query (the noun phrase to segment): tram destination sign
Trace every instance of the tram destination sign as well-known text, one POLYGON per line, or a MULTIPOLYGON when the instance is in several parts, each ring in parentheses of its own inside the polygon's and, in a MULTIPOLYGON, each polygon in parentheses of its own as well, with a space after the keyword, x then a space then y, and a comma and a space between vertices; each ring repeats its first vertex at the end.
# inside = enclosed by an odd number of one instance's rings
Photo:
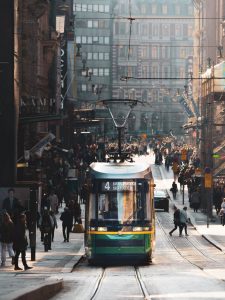
POLYGON ((105 192, 118 191, 132 191, 136 190, 136 182, 132 181, 103 181, 105 182, 101 182, 101 191, 105 192))

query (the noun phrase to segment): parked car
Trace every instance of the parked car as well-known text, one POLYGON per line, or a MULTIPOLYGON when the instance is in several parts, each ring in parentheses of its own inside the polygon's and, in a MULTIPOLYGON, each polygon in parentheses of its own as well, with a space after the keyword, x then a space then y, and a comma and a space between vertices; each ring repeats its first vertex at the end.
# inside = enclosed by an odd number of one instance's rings
POLYGON ((154 193, 154 201, 155 209, 162 209, 166 212, 169 212, 169 196, 165 190, 155 190, 154 193))

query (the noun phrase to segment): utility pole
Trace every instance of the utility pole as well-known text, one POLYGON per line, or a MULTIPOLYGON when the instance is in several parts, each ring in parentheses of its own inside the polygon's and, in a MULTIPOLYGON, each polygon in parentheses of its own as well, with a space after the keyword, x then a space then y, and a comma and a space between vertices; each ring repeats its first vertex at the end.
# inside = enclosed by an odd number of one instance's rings
POLYGON ((17 121, 18 123, 17 109, 18 103, 15 103, 14 90, 14 4, 15 0, 2 0, 0 3, 0 35, 3 42, 1 45, 0 58, 0 129, 1 144, 0 151, 0 186, 11 186, 15 184, 16 180, 16 169, 17 147, 17 121))

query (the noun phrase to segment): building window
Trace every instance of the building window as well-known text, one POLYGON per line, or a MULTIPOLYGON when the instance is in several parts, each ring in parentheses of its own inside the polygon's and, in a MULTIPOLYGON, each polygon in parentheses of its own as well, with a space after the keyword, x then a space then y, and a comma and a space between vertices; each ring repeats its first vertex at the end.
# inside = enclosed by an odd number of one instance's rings
POLYGON ((92 60, 92 53, 90 52, 88 52, 87 57, 88 60, 92 60))
POLYGON ((145 36, 149 35, 148 34, 148 25, 147 24, 143 24, 141 30, 141 34, 145 36))
POLYGON ((142 93, 142 100, 143 102, 147 102, 148 98, 148 95, 147 90, 143 90, 142 93))
POLYGON ((153 97, 153 101, 158 102, 158 90, 154 89, 152 93, 153 97))
POLYGON ((175 24, 175 36, 180 36, 181 34, 181 25, 179 24, 175 24))
POLYGON ((105 76, 109 76, 109 69, 107 68, 104 69, 104 74, 105 76))
POLYGON ((82 4, 82 12, 86 12, 87 10, 87 4, 82 4))
POLYGON ((98 5, 93 5, 93 12, 98 12, 98 5))
POLYGON ((99 53, 99 60, 103 60, 103 53, 99 53))
POLYGON ((94 20, 93 23, 93 28, 98 28, 98 20, 94 20))
POLYGON ((157 14, 157 5, 156 4, 152 4, 152 14, 157 14))
POLYGON ((105 13, 108 13, 109 11, 109 5, 105 5, 104 8, 105 13))
POLYGON ((126 51, 126 47, 124 46, 120 46, 119 51, 119 57, 122 58, 126 57, 127 55, 126 51))
POLYGON ((154 78, 158 78, 158 66, 152 66, 152 77, 154 78))
POLYGON ((93 27, 93 23, 92 20, 88 20, 88 28, 92 28, 93 27))
POLYGON ((88 12, 92 12, 93 8, 92 9, 92 4, 88 4, 88 12))
POLYGON ((98 43, 98 38, 99 37, 95 36, 93 38, 93 43, 96 44, 98 43))
POLYGON ((148 74, 148 67, 146 66, 142 66, 142 76, 143 78, 147 78, 148 74))
POLYGON ((185 71, 184 67, 179 67, 179 77, 180 79, 184 79, 185 77, 185 71))
POLYGON ((120 23, 119 28, 119 32, 122 36, 123 35, 127 34, 126 29, 126 24, 127 23, 124 22, 120 23))
POLYGON ((147 58, 147 47, 142 47, 141 49, 141 53, 140 54, 141 58, 147 58))
POLYGON ((109 44, 109 37, 105 37, 104 39, 104 43, 107 44, 109 44))
POLYGON ((77 44, 81 44, 81 36, 76 36, 76 42, 77 44))
POLYGON ((186 56, 186 49, 184 48, 180 48, 180 58, 183 58, 183 60, 186 56))
POLYGON ((104 12, 104 5, 99 5, 99 12, 104 12))
POLYGON ((82 84, 81 86, 81 90, 82 92, 86 92, 87 90, 87 85, 86 84, 82 84))
POLYGON ((104 74, 104 69, 103 68, 99 68, 99 76, 103 76, 104 74))
POLYGON ((104 53, 104 58, 105 60, 109 60, 109 53, 104 53))
POLYGON ((181 7, 179 5, 175 5, 175 13, 176 15, 180 15, 181 11, 181 7))
POLYGON ((153 24, 152 27, 152 35, 155 37, 157 37, 159 34, 158 24, 153 24))
POLYGON ((99 39, 99 44, 103 44, 104 42, 104 38, 100 36, 99 39))
POLYGON ((163 74, 164 78, 169 78, 169 67, 168 66, 164 66, 163 69, 163 74))
POLYGON ((108 26, 108 22, 107 24, 106 20, 99 20, 98 23, 98 27, 101 28, 107 28, 108 26))
POLYGON ((158 57, 158 46, 152 46, 152 57, 153 59, 157 59, 158 57))
POLYGON ((147 13, 147 9, 146 4, 141 4, 141 12, 142 14, 146 14, 147 13))
POLYGON ((80 4, 74 4, 74 11, 80 12, 81 10, 82 5, 80 4))
POLYGON ((193 33, 193 26, 192 25, 188 25, 188 36, 191 37, 192 37, 193 33))
POLYGON ((168 6, 165 4, 163 4, 162 7, 162 14, 164 14, 164 15, 168 13, 168 6))
POLYGON ((162 35, 166 37, 167 36, 168 38, 170 34, 169 31, 169 25, 167 24, 162 24, 162 35))
POLYGON ((82 44, 86 44, 87 42, 87 37, 86 36, 82 36, 82 44))
POLYGON ((98 53, 94 52, 96 53, 93 53, 93 60, 98 60, 98 53))
POLYGON ((92 44, 92 37, 90 36, 88 36, 88 44, 92 44))
POLYGON ((94 76, 98 76, 98 69, 97 68, 93 68, 93 74, 94 76))

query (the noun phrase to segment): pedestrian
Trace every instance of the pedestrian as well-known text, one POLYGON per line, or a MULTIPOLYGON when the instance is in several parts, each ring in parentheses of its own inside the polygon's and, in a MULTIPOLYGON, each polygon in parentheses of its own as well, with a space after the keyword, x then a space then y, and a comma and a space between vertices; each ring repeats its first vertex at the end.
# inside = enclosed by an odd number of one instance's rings
POLYGON ((169 235, 172 236, 172 234, 179 226, 179 234, 181 237, 181 232, 180 217, 180 210, 175 206, 173 207, 174 211, 174 225, 175 225, 173 229, 169 232, 169 235))
POLYGON ((61 214, 60 219, 62 222, 62 229, 64 240, 64 242, 69 242, 69 236, 72 229, 73 223, 73 211, 72 211, 67 207, 65 207, 64 210, 65 211, 61 214))
POLYGON ((213 203, 215 207, 216 211, 216 213, 218 216, 221 208, 222 198, 222 192, 220 188, 218 187, 217 187, 213 189, 213 203))
POLYGON ((20 214, 18 217, 17 222, 14 227, 13 242, 13 247, 15 251, 15 265, 14 270, 21 270, 23 269, 19 267, 18 262, 19 256, 21 253, 22 258, 22 262, 24 267, 24 270, 28 270, 32 268, 27 265, 26 256, 26 251, 28 244, 26 233, 26 215, 24 214, 20 214))
POLYGON ((178 190, 177 185, 175 181, 173 181, 172 186, 170 190, 171 191, 173 195, 173 199, 176 199, 177 192, 178 190))
POLYGON ((44 236, 46 233, 47 237, 46 239, 48 243, 48 250, 53 250, 51 249, 51 245, 52 237, 51 239, 52 230, 54 223, 52 217, 51 217, 47 208, 48 207, 45 207, 43 212, 41 216, 39 221, 39 225, 41 232, 41 241, 45 242, 44 241, 44 236))
POLYGON ((54 236, 55 228, 58 228, 57 221, 56 217, 53 211, 50 211, 50 215, 52 219, 53 223, 51 234, 51 239, 53 243, 54 240, 54 236))
POLYGON ((54 212, 54 214, 57 214, 58 212, 58 207, 59 203, 58 198, 54 190, 51 190, 50 195, 48 197, 50 204, 50 210, 54 212))
POLYGON ((183 228, 185 231, 185 235, 188 236, 187 229, 187 223, 189 219, 188 220, 187 211, 187 207, 185 206, 180 212, 180 224, 181 230, 180 234, 182 235, 183 228))
POLYGON ((79 201, 75 201, 74 206, 74 223, 82 224, 81 215, 81 208, 79 203, 77 202, 79 201))
POLYGON ((12 266, 14 263, 14 257, 15 255, 13 249, 13 240, 14 226, 13 222, 10 217, 10 215, 6 212, 4 212, 3 215, 3 219, 1 225, 0 232, 1 258, 1 267, 3 267, 5 266, 6 258, 6 248, 8 251, 9 255, 12 259, 12 266))
POLYGON ((221 204, 221 209, 219 214, 221 218, 221 223, 224 227, 225 221, 225 198, 223 198, 223 202, 221 204))
POLYGON ((199 210, 201 200, 200 197, 199 189, 195 190, 191 195, 190 202, 191 207, 193 208, 194 212, 198 212, 198 208, 199 210))
POLYGON ((16 217, 16 215, 20 214, 23 210, 23 209, 22 205, 21 205, 19 200, 15 197, 15 190, 13 188, 9 188, 11 189, 8 189, 8 197, 6 197, 3 201, 2 209, 6 211, 10 216, 13 221, 16 217))

